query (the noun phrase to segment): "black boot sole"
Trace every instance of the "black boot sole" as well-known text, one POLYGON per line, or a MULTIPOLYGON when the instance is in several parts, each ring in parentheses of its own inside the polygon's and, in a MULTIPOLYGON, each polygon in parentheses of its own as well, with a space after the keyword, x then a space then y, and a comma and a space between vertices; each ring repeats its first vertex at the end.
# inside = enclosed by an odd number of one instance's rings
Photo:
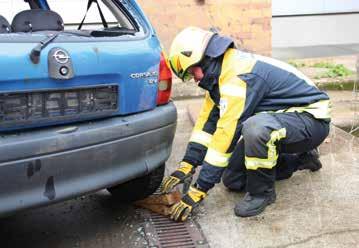
POLYGON ((239 213, 236 211, 236 207, 234 210, 236 216, 241 217, 250 217, 258 215, 264 211, 266 207, 275 202, 276 200, 276 195, 274 195, 269 198, 266 204, 264 204, 260 207, 251 211, 249 211, 245 213, 239 213))
POLYGON ((307 165, 297 168, 300 170, 305 170, 307 169, 311 171, 311 172, 315 172, 321 169, 322 167, 322 163, 318 160, 316 161, 311 161, 311 165, 307 166, 309 165, 307 165))
POLYGON ((320 170, 322 167, 322 163, 318 160, 319 161, 315 161, 314 164, 316 165, 315 168, 311 168, 310 171, 313 172, 320 170))
POLYGON ((316 152, 312 152, 310 156, 307 155, 307 157, 303 162, 305 163, 301 166, 299 166, 298 170, 303 170, 307 169, 311 171, 311 172, 315 172, 321 169, 322 168, 322 164, 320 160, 319 159, 319 153, 317 149, 316 152))

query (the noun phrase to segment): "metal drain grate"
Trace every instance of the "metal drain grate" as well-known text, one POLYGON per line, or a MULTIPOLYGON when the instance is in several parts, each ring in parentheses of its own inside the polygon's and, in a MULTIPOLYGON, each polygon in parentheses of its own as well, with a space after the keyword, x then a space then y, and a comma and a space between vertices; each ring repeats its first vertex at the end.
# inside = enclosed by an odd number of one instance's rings
POLYGON ((191 220, 181 223, 175 222, 166 217, 146 211, 145 216, 144 216, 147 222, 145 229, 146 237, 150 247, 167 248, 208 248, 209 246, 206 240, 197 225, 191 220))

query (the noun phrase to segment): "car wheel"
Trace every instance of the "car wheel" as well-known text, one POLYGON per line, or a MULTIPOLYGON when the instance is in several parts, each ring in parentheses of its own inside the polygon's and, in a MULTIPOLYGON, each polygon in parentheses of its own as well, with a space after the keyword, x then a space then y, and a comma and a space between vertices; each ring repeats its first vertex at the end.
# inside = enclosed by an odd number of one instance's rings
POLYGON ((165 163, 154 170, 149 174, 132 180, 125 183, 108 188, 108 190, 112 195, 114 197, 121 201, 126 202, 130 202, 143 199, 152 194, 157 190, 163 180, 165 168, 165 163))

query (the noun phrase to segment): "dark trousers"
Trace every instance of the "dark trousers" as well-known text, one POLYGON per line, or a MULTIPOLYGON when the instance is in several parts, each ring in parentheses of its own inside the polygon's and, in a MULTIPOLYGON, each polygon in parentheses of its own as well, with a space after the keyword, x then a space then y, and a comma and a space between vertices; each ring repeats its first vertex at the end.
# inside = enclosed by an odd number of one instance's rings
POLYGON ((222 180, 225 186, 233 190, 242 190, 245 185, 246 191, 252 194, 264 194, 273 190, 275 180, 289 179, 303 162, 301 158, 303 154, 316 148, 322 143, 329 133, 329 122, 324 120, 317 120, 307 113, 295 113, 262 113, 251 117, 243 123, 242 132, 242 138, 238 143, 230 159, 229 164, 222 177, 222 180))

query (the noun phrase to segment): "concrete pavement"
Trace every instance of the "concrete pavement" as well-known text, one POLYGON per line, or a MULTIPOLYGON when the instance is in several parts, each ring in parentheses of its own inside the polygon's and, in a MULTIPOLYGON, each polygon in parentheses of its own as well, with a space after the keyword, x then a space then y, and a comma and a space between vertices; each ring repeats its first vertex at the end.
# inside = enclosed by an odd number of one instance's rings
POLYGON ((124 247, 139 248, 146 247, 147 242, 144 237, 144 222, 137 210, 132 205, 122 205, 115 201, 105 189, 92 195, 80 197, 50 206, 23 212, 7 218, 0 219, 0 248, 113 248, 124 247))
MULTIPOLYGON (((278 247, 313 247, 317 248, 326 247, 359 247, 359 241, 359 190, 359 141, 351 136, 333 127, 330 139, 320 147, 321 157, 324 167, 319 172, 313 173, 305 171, 296 173, 291 179, 277 183, 278 200, 261 215, 246 219, 235 217, 232 209, 244 194, 228 192, 222 184, 213 189, 193 217, 199 224, 211 247, 235 248, 278 247)), ((115 202, 105 190, 89 196, 79 198, 47 207, 24 212, 8 218, 0 220, 0 248, 40 248, 44 247, 61 248, 76 247, 91 248, 132 247, 137 248, 148 247, 148 243, 144 237, 144 226, 147 225, 132 205, 121 205, 115 202)), ((193 110, 193 114, 197 113, 202 101, 201 99, 175 101, 178 111, 178 125, 171 156, 167 163, 166 173, 172 172, 183 157, 192 129, 192 124, 188 110, 193 110)))
MULTIPOLYGON (((276 203, 272 205, 262 214, 256 217, 246 218, 235 217, 233 213, 233 206, 242 198, 244 194, 230 192, 221 184, 212 190, 194 218, 199 222, 207 239, 212 247, 303 247, 359 247, 359 204, 359 139, 352 136, 337 128, 333 127, 329 139, 320 147, 321 159, 324 167, 318 172, 313 173, 306 171, 297 172, 291 179, 276 183, 278 197, 276 203)), ((184 100, 177 105, 181 112, 187 103, 191 118, 195 120, 202 100, 191 100, 184 104, 184 100)), ((179 131, 184 128, 185 121, 181 121, 178 126, 179 131)), ((177 150, 177 159, 183 151, 177 150)))

